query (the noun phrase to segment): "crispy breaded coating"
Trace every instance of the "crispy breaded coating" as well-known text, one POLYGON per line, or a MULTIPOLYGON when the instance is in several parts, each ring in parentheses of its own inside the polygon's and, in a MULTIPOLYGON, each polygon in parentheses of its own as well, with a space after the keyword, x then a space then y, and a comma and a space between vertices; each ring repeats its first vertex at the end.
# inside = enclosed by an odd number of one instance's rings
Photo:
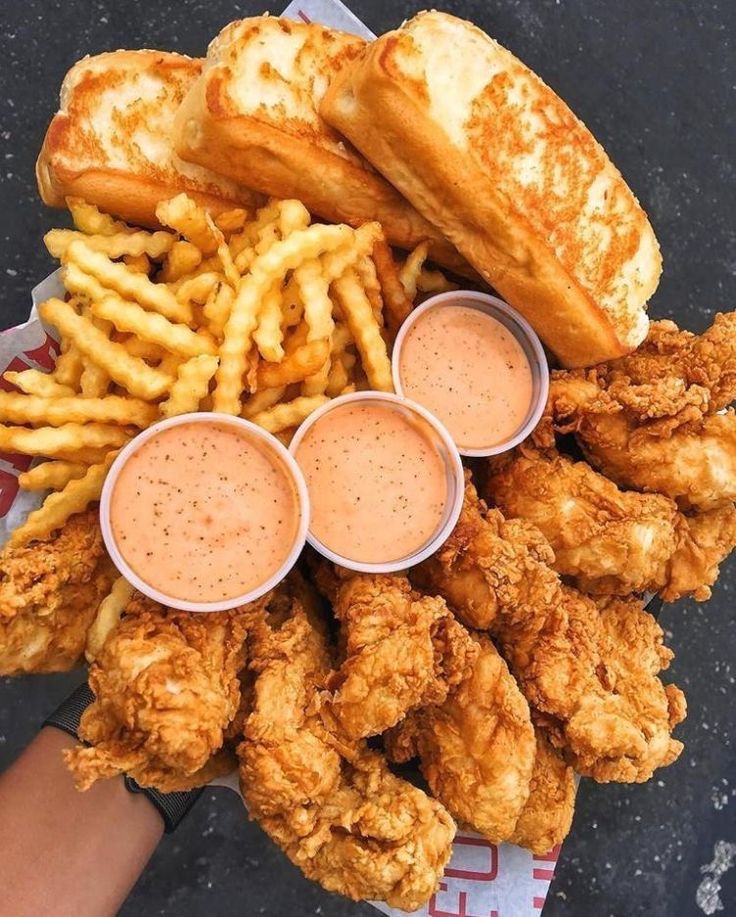
MULTIPOLYGON (((648 779, 656 768, 674 762, 683 747, 670 736, 678 720, 660 708, 655 717, 652 710, 644 711, 612 683, 607 665, 609 655, 620 650, 607 632, 601 612, 592 600, 562 583, 544 561, 552 562, 552 550, 541 551, 539 530, 521 520, 504 520, 499 510, 488 510, 468 479, 459 536, 460 552, 454 532, 442 550, 419 569, 417 575, 424 585, 438 590, 467 624, 487 623, 530 705, 543 715, 552 739, 585 772, 598 779, 630 782, 648 779), (473 605, 465 606, 466 596, 471 596, 473 605), (465 578, 472 582, 472 590, 465 587, 465 578)), ((628 650, 648 654, 654 645, 661 645, 661 630, 636 600, 628 601, 633 613, 651 621, 652 627, 640 627, 641 642, 628 650)), ((639 670, 640 688, 653 697, 666 695, 658 674, 664 664, 639 670)))
POLYGON ((327 727, 319 715, 319 690, 329 673, 329 653, 324 634, 310 622, 297 599, 287 620, 263 621, 252 629, 249 645, 250 666, 255 674, 251 712, 245 723, 244 739, 239 748, 241 788, 250 813, 307 877, 317 881, 325 888, 355 899, 380 900, 410 912, 422 906, 435 891, 450 853, 456 826, 441 804, 391 773, 382 757, 361 743, 350 742, 327 727))
POLYGON ((584 462, 575 462, 551 449, 543 452, 526 445, 505 456, 490 460, 486 496, 508 517, 519 517, 535 524, 547 538, 554 552, 554 570, 573 579, 580 590, 594 594, 629 594, 633 592, 658 592, 670 601, 690 594, 699 599, 708 598, 721 560, 730 553, 736 541, 736 528, 732 506, 708 513, 708 522, 685 518, 672 500, 659 494, 644 494, 624 491, 584 462))
POLYGON ((589 461, 618 484, 671 497, 685 510, 713 509, 736 500, 736 417, 731 410, 718 414, 736 398, 736 312, 717 315, 712 326, 700 337, 681 331, 671 322, 653 322, 647 341, 635 353, 588 370, 553 372, 546 418, 535 437, 549 446, 552 426, 560 432, 574 432, 589 461))
POLYGON ((74 667, 83 656, 87 633, 102 599, 107 594, 116 574, 104 548, 96 512, 90 511, 72 516, 64 527, 47 539, 26 546, 5 548, 0 555, 0 675, 13 675, 25 673, 65 671, 74 667))
POLYGON ((433 793, 459 822, 467 825, 496 844, 509 839, 528 800, 535 757, 535 739, 528 704, 508 668, 489 638, 479 635, 474 638, 479 650, 470 673, 440 704, 419 709, 387 734, 385 740, 390 759, 401 763, 419 755, 421 770, 433 793))
POLYGON ((244 642, 251 606, 224 613, 201 614, 173 611, 135 594, 117 628, 109 637, 89 672, 89 684, 97 699, 82 716, 78 735, 91 747, 79 747, 65 752, 65 758, 79 788, 86 789, 99 779, 126 772, 142 785, 168 792, 185 790, 204 784, 228 767, 226 761, 212 760, 223 745, 225 731, 237 712, 240 700, 239 672, 244 664, 244 642))
POLYGON ((454 617, 442 598, 422 595, 412 590, 407 577, 399 575, 367 575, 339 569, 325 563, 317 568, 317 580, 333 605, 334 612, 341 625, 341 644, 343 660, 338 668, 327 680, 328 695, 324 703, 347 736, 354 739, 380 734, 397 723, 412 709, 443 702, 450 689, 466 677, 478 652, 476 644, 454 617))

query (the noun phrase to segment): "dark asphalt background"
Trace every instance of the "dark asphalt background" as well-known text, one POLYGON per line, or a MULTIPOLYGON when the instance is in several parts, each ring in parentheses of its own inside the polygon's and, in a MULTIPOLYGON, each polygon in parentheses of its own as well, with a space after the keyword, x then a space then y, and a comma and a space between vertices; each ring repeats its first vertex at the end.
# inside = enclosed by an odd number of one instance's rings
MULTIPOLYGON (((736 261, 735 190, 736 4, 727 0, 616 0, 472 0, 438 4, 443 9, 473 20, 517 54, 565 98, 606 147, 651 216, 664 252, 665 272, 650 312, 700 331, 716 311, 734 308, 736 261)), ((581 787, 573 830, 565 845, 544 917, 633 917, 703 917, 695 896, 718 841, 736 842, 736 752, 734 748, 734 679, 736 675, 735 564, 726 564, 712 600, 701 607, 687 601, 665 609, 661 619, 677 657, 670 674, 688 694, 689 718, 677 732, 687 745, 681 760, 642 786, 598 786, 586 780, 581 787)), ((23 321, 30 305, 29 289, 53 267, 41 243, 42 234, 63 217, 44 208, 37 197, 32 168, 65 71, 82 55, 122 47, 154 47, 202 55, 210 38, 231 19, 264 11, 259 3, 189 2, 3 0, 0 21, 0 150, 1 328, 23 321)), ((164 840, 122 912, 123 917, 218 915, 372 915, 375 910, 329 895, 305 880, 245 817, 234 796, 209 791, 179 832, 164 840)), ((0 769, 9 763, 32 737, 41 719, 83 675, 79 672, 64 676, 0 679, 0 769)), ((404 2, 354 0, 353 9, 376 33, 395 26, 422 7, 404 2)), ((736 914, 736 871, 721 878, 723 914, 736 914)))

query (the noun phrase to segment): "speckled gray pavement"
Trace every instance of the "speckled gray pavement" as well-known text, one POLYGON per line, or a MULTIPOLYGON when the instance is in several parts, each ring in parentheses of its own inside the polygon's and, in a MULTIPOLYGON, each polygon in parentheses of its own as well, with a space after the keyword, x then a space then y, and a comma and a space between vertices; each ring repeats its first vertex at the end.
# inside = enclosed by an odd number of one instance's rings
MULTIPOLYGON (((438 6, 474 20, 527 62, 569 102, 603 143, 650 214, 664 251, 665 274, 650 310, 655 316, 671 317, 693 329, 703 329, 715 310, 736 308, 736 127, 736 4, 731 0, 530 0, 468 0, 438 6)), ((726 564, 712 600, 701 607, 687 601, 666 609, 661 619, 677 656, 670 675, 688 694, 689 718, 678 731, 687 748, 678 762, 641 787, 582 783, 572 835, 566 841, 544 917, 701 917, 721 900, 724 915, 736 915, 736 867, 724 873, 713 863, 717 848, 723 860, 736 842, 736 772, 734 683, 736 675, 736 563, 726 564)), ((81 55, 121 47, 158 47, 202 55, 209 39, 232 17, 262 12, 261 3, 201 2, 90 2, 86 0, 3 0, 0 16, 0 204, 2 328, 20 322, 28 312, 30 288, 53 267, 41 244, 41 234, 62 217, 44 209, 36 195, 32 166, 66 69, 81 55)), ((247 823, 237 800, 223 791, 207 793, 182 828, 163 842, 121 913, 125 916, 264 915, 278 917, 375 915, 372 907, 348 903, 305 881, 254 825, 247 823)), ((44 714, 83 676, 78 674, 0 681, 0 767, 6 765, 30 739, 44 714)), ((384 31, 422 7, 410 3, 356 0, 352 8, 376 32, 384 31)))

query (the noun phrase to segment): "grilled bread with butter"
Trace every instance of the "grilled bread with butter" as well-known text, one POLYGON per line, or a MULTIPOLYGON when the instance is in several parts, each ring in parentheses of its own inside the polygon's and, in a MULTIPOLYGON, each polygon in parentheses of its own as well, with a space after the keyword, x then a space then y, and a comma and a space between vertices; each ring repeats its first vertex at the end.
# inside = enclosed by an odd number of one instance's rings
POLYGON ((142 50, 110 52, 82 59, 67 72, 61 88, 60 109, 51 121, 37 163, 36 172, 40 196, 49 206, 64 207, 66 196, 79 196, 114 215, 140 225, 156 225, 155 210, 158 202, 183 191, 216 213, 236 206, 253 207, 261 201, 260 196, 239 184, 179 158, 172 145, 173 118, 187 90, 201 72, 202 62, 176 53, 142 50))
POLYGON ((367 46, 363 55, 334 78, 321 105, 322 117, 342 133, 447 237, 492 286, 525 315, 564 366, 585 367, 630 352, 646 337, 648 324, 645 308, 658 283, 662 263, 655 235, 639 203, 594 137, 558 96, 512 54, 472 24, 441 12, 426 12, 367 46))
POLYGON ((301 199, 309 210, 330 221, 355 225, 378 219, 391 243, 408 249, 425 239, 431 239, 431 256, 442 264, 469 273, 469 266, 440 234, 334 130, 319 117, 318 106, 330 80, 360 55, 367 43, 362 38, 314 24, 301 23, 264 15, 231 23, 210 44, 203 73, 189 91, 176 118, 175 145, 182 158, 202 165, 273 197, 301 199))

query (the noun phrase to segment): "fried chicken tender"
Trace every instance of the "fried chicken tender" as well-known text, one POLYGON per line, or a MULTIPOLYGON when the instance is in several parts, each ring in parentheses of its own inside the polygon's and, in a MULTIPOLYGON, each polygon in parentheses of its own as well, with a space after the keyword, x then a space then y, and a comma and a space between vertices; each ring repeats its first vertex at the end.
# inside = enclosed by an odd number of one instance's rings
POLYGON ((241 789, 250 813, 303 873, 327 889, 357 900, 375 899, 412 912, 428 900, 438 886, 445 865, 449 859, 456 826, 441 804, 391 773, 381 756, 332 732, 319 715, 320 689, 331 668, 325 635, 310 620, 297 599, 285 621, 263 619, 253 627, 249 640, 250 665, 255 675, 251 712, 246 721, 243 741, 239 747, 241 789))
MULTIPOLYGON (((663 645, 663 631, 653 617, 644 610, 640 601, 632 597, 599 599, 599 644, 603 670, 601 678, 621 707, 625 707, 638 725, 646 746, 643 754, 609 758, 583 751, 574 756, 573 763, 579 774, 592 777, 599 782, 619 781, 642 782, 648 780, 655 769, 673 762, 681 753, 683 744, 671 737, 672 729, 686 717, 685 695, 674 685, 663 686, 657 675, 669 666, 674 653, 663 645)), ((585 715, 579 716, 577 725, 569 727, 569 731, 594 725, 592 721, 598 715, 592 710, 588 710, 589 724, 584 723, 585 715)), ((599 720, 600 728, 605 729, 605 721, 599 720)))
POLYGON ((244 663, 244 642, 251 605, 231 612, 201 614, 173 611, 135 594, 117 628, 106 641, 89 674, 89 684, 97 698, 82 716, 78 735, 92 747, 78 747, 65 752, 65 758, 79 789, 86 790, 97 780, 126 772, 141 785, 165 792, 181 791, 202 785, 229 768, 227 758, 216 757, 223 745, 225 730, 236 715, 241 695, 238 674, 244 663))
POLYGON ((13 675, 25 673, 66 671, 74 667, 82 658, 87 634, 102 598, 107 594, 116 574, 104 548, 96 513, 91 511, 72 516, 62 528, 48 539, 19 547, 6 546, 0 555, 0 675, 13 675))
POLYGON ((435 554, 410 571, 411 580, 425 591, 442 595, 467 626, 481 630, 492 628, 501 609, 514 606, 545 607, 558 599, 560 586, 559 578, 551 568, 555 555, 539 529, 521 519, 506 520, 499 510, 489 510, 480 498, 469 473, 466 469, 466 485, 463 505, 457 525, 446 542, 435 554))
POLYGON ((574 432, 588 460, 619 485, 650 492, 659 492, 677 501, 684 510, 710 510, 736 501, 736 417, 732 410, 717 414, 736 398, 736 312, 716 316, 714 324, 700 337, 679 330, 672 322, 653 323, 647 341, 633 354, 588 370, 553 372, 546 418, 535 433, 536 441, 549 446, 553 427, 560 432, 574 432))
POLYGON ((356 574, 324 563, 317 566, 316 579, 330 601, 341 626, 342 664, 326 681, 329 696, 324 706, 334 715, 341 730, 351 739, 380 734, 397 723, 412 709, 443 702, 452 687, 460 683, 469 672, 478 651, 476 643, 456 620, 443 599, 414 592, 405 576, 356 574))
POLYGON ((708 521, 685 518, 671 499, 658 494, 644 494, 623 491, 585 462, 575 462, 551 449, 543 452, 524 445, 515 452, 490 461, 486 495, 506 516, 520 517, 535 524, 550 543, 555 555, 554 570, 573 579, 582 591, 595 594, 628 594, 632 592, 658 592, 670 602, 690 594, 701 600, 710 598, 710 586, 716 580, 719 564, 736 544, 736 520, 732 506, 708 514, 708 521))
POLYGON ((534 854, 543 855, 562 842, 569 832, 572 824, 576 793, 576 783, 573 769, 565 760, 560 751, 552 746, 541 729, 537 728, 535 732, 536 747, 528 800, 520 815, 513 832, 508 839, 510 843, 530 849, 534 854))
POLYGON ((402 763, 419 755, 421 770, 433 793, 458 821, 467 825, 494 843, 510 839, 528 800, 535 757, 535 739, 528 704, 505 663, 488 637, 479 635, 474 638, 480 651, 468 676, 442 703, 424 708, 412 714, 383 738, 391 760, 402 763))
MULTIPOLYGON (((622 694, 607 675, 606 662, 614 647, 603 626, 600 610, 592 600, 560 582, 558 575, 546 565, 554 559, 550 548, 543 550, 544 539, 537 529, 523 520, 505 520, 499 510, 488 510, 469 480, 457 539, 454 532, 442 550, 416 571, 424 586, 438 588, 463 621, 473 626, 490 628, 531 706, 543 716, 543 724, 550 727, 551 739, 596 779, 629 781, 649 779, 655 768, 673 762, 683 746, 669 737, 678 719, 662 714, 657 721, 622 694), (472 582, 472 590, 466 587, 466 578, 472 582), (474 604, 463 605, 469 596, 474 604)), ((656 642, 661 646, 661 631, 652 619, 652 628, 639 627, 641 643, 628 646, 627 653, 647 653, 656 642)), ((660 668, 642 669, 640 689, 653 696, 666 694, 657 676, 660 668)))

